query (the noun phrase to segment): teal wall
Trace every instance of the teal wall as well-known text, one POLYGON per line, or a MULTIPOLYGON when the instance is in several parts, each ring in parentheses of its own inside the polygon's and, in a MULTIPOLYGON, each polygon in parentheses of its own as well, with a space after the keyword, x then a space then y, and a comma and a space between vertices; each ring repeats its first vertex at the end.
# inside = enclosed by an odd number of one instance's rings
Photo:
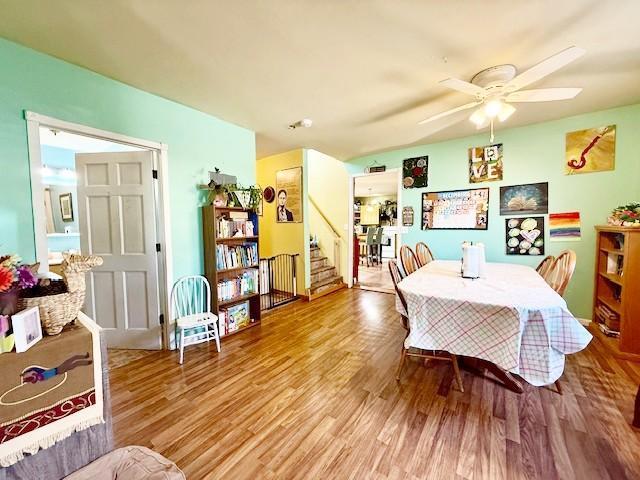
POLYGON ((439 143, 414 147, 356 158, 346 164, 351 173, 361 172, 375 160, 389 168, 400 167, 402 159, 422 155, 429 155, 429 187, 425 189, 404 189, 402 193, 402 206, 413 206, 416 222, 403 237, 402 242, 412 245, 419 241, 426 241, 439 259, 459 259, 462 240, 480 241, 486 245, 488 261, 519 263, 535 266, 543 257, 506 256, 505 251, 505 235, 504 216, 499 216, 499 186, 549 181, 549 212, 580 211, 582 224, 582 240, 578 242, 550 242, 546 231, 546 254, 556 255, 567 247, 575 250, 578 257, 576 272, 565 296, 573 313, 581 318, 591 318, 595 246, 594 225, 606 223, 607 216, 613 208, 623 203, 640 200, 640 105, 634 105, 518 128, 504 129, 499 125, 496 136, 496 143, 504 143, 504 181, 470 185, 468 181, 468 166, 467 151, 469 147, 489 144, 488 133, 439 143), (420 230, 421 192, 478 187, 490 187, 489 227, 487 231, 452 231, 436 230, 424 231, 420 230), (565 176, 563 172, 565 140, 565 132, 616 123, 616 166, 614 171, 565 176))
POLYGON ((174 277, 203 271, 199 204, 200 198, 195 185, 207 180, 207 172, 217 165, 226 173, 236 174, 242 184, 255 184, 255 133, 228 123, 206 114, 134 88, 10 42, 0 38, 0 169, 3 173, 0 206, 0 252, 16 252, 28 261, 34 260, 35 253, 26 129, 23 111, 28 110, 60 119, 147 140, 166 143, 169 150, 169 176, 173 248, 174 277))

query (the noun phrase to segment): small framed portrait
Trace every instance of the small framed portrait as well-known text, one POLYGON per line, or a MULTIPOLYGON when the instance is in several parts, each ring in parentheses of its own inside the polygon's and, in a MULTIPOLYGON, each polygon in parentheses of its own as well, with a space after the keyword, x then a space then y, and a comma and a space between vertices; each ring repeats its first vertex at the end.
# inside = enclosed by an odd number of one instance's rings
POLYGON ((59 195, 60 208, 62 220, 66 222, 72 222, 74 219, 73 213, 72 198, 71 192, 59 195))
POLYGON ((12 324, 15 340, 16 352, 19 353, 26 351, 42 339, 42 330, 40 320, 39 307, 33 307, 17 313, 12 316, 12 324))
POLYGON ((300 223, 303 221, 302 214, 302 166, 293 168, 282 170, 276 172, 276 221, 280 223, 300 223))

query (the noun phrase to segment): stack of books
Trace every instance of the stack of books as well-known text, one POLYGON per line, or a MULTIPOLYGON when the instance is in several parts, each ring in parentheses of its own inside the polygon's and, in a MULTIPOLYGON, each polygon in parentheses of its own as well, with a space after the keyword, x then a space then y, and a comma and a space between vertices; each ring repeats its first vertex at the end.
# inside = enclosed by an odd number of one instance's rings
POLYGON ((216 269, 221 270, 239 267, 250 267, 258 264, 258 249, 256 243, 247 243, 239 246, 231 246, 223 244, 216 246, 216 269))
POLYGON ((217 232, 217 238, 251 237, 255 235, 254 225, 253 222, 245 219, 229 219, 221 218, 217 220, 216 230, 217 232))
POLYGON ((604 304, 599 303, 596 309, 596 314, 599 320, 600 320, 599 324, 601 331, 607 335, 616 337, 619 336, 620 322, 620 318, 618 314, 614 312, 604 304))
POLYGON ((220 310, 218 317, 218 326, 220 335, 225 335, 236 331, 249 325, 252 321, 250 318, 249 302, 243 302, 225 309, 220 310))
POLYGON ((229 300, 241 296, 257 292, 258 278, 258 270, 256 269, 244 272, 236 278, 225 280, 218 282, 217 287, 218 301, 224 301, 229 300))

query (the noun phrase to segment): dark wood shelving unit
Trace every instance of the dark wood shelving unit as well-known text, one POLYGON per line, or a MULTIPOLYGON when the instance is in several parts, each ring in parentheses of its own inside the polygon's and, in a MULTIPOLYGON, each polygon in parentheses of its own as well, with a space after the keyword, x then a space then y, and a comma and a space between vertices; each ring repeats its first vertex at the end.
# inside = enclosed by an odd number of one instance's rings
POLYGON ((224 269, 217 269, 217 245, 227 245, 231 247, 241 245, 254 244, 259 253, 258 215, 251 210, 235 207, 216 207, 212 205, 202 206, 202 214, 204 250, 205 275, 211 285, 212 293, 212 311, 219 315, 221 310, 243 302, 248 301, 250 321, 248 325, 229 332, 221 336, 226 336, 238 333, 260 324, 261 318, 259 287, 259 272, 256 276, 255 292, 224 300, 218 300, 217 286, 220 281, 240 276, 243 272, 251 270, 258 272, 259 264, 232 267, 224 269), (246 213, 249 221, 253 222, 254 236, 220 237, 217 228, 219 218, 229 219, 232 212, 246 213))
POLYGON ((597 235, 594 296, 593 326, 591 330, 616 357, 629 360, 640 361, 640 228, 635 228, 608 226, 596 226, 597 235), (604 319, 597 311, 601 304, 618 316, 619 326, 619 337, 608 337, 601 331, 600 324, 604 323, 604 319))

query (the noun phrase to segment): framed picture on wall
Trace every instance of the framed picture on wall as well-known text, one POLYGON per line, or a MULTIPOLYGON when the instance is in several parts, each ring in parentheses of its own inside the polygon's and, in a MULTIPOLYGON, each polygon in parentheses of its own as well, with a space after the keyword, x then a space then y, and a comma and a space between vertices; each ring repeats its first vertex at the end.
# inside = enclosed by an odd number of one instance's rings
POLYGON ((545 249, 545 218, 541 216, 538 217, 509 218, 505 219, 506 231, 506 255, 526 255, 535 256, 544 255, 545 249))
POLYGON ((302 166, 288 169, 281 170, 276 173, 276 221, 280 223, 299 223, 303 221, 302 208, 302 166))
POLYGON ((74 219, 73 213, 72 198, 71 192, 59 195, 59 199, 61 215, 62 220, 66 222, 72 222, 74 219))
POLYGON ((457 229, 486 230, 488 226, 489 188, 433 192, 422 193, 422 229, 457 229))
POLYGON ((422 156, 420 157, 409 158, 403 160, 403 185, 405 189, 410 188, 423 188, 428 186, 428 156, 422 156))
POLYGON ((548 211, 548 182, 542 183, 528 184, 500 187, 500 215, 527 215, 546 214, 548 211))

